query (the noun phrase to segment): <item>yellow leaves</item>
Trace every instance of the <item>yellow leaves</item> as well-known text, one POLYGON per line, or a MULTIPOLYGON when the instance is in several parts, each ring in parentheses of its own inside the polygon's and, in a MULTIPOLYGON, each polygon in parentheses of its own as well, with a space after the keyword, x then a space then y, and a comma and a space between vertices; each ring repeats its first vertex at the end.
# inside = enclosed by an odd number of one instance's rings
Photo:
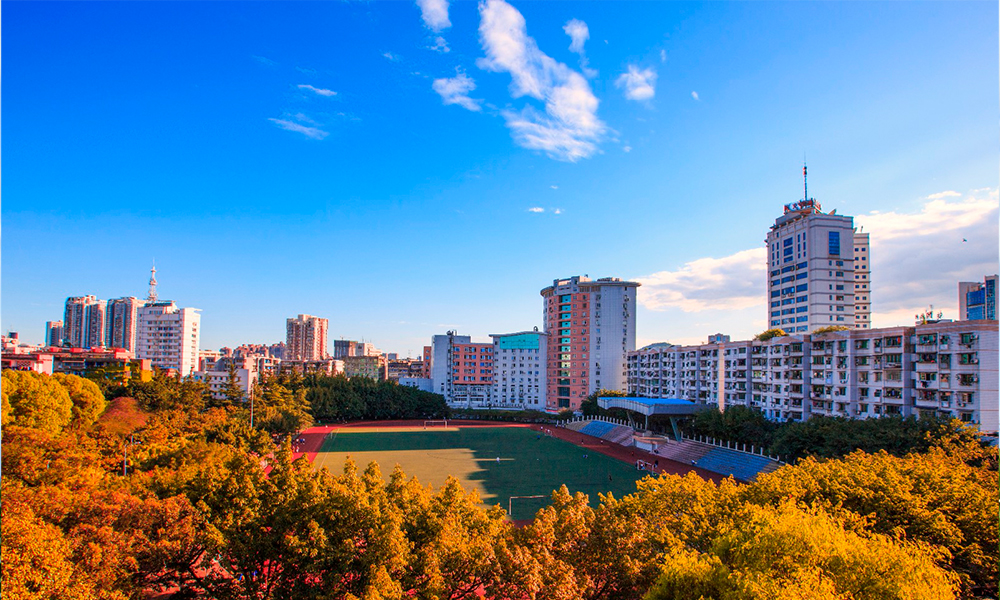
POLYGON ((648 595, 647 600, 713 598, 777 600, 844 598, 898 599, 927 600, 953 597, 953 586, 949 575, 935 566, 932 557, 924 548, 876 534, 861 534, 846 530, 837 520, 821 510, 802 510, 793 503, 785 502, 776 507, 747 505, 722 522, 714 534, 710 550, 705 553, 676 549, 667 554, 660 577, 648 595))
POLYGON ((59 433, 71 421, 73 403, 65 388, 59 384, 57 380, 47 375, 32 372, 7 370, 2 372, 2 389, 10 407, 4 426, 8 424, 38 429, 51 433, 59 433))

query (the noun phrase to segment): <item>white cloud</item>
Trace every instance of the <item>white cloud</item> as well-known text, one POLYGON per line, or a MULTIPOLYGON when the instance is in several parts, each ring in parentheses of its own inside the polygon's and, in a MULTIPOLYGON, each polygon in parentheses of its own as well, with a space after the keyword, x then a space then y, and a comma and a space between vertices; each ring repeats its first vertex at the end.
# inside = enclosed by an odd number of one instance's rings
POLYGON ((487 0, 479 5, 481 20, 479 31, 481 44, 487 57, 477 60, 478 66, 484 70, 509 73, 512 77, 510 92, 513 98, 528 96, 544 102, 545 114, 528 105, 519 111, 508 109, 501 112, 517 143, 527 148, 541 150, 553 158, 572 162, 593 155, 607 128, 596 114, 599 102, 583 76, 548 56, 539 49, 535 40, 527 35, 525 21, 520 12, 502 0, 487 0))
POLYGON ((559 215, 563 214, 563 209, 559 208, 557 208, 552 211, 554 214, 559 215))
POLYGON ((398 55, 388 51, 382 53, 382 56, 391 61, 396 62, 401 61, 401 57, 398 55))
MULTIPOLYGON (((957 286, 959 281, 977 281, 1000 270, 997 248, 1000 243, 1000 196, 995 188, 960 194, 948 191, 930 195, 916 212, 875 212, 855 217, 855 225, 870 235, 873 326, 882 327, 911 324, 915 315, 932 305, 950 318, 957 318, 957 286)), ((638 291, 638 300, 644 308, 657 312, 678 309, 684 312, 758 310, 764 315, 766 304, 766 248, 756 248, 738 252, 722 258, 704 258, 691 261, 674 271, 663 271, 636 279, 643 284, 638 291)), ((712 318, 724 322, 729 312, 712 318)), ((710 329, 719 327, 708 323, 710 329)))
POLYGON ((638 290, 637 301, 649 310, 662 311, 671 308, 678 308, 686 312, 698 312, 708 310, 735 310, 759 306, 763 312, 765 306, 766 248, 747 249, 722 258, 704 258, 690 261, 676 271, 662 271, 637 279, 642 285, 638 290))
POLYGON ((696 91, 692 91, 691 94, 692 98, 697 101, 698 100, 700 100, 698 93, 696 91))
POLYGON ((328 132, 322 130, 316 127, 312 127, 286 120, 273 118, 269 118, 270 121, 280 128, 290 131, 301 133, 306 136, 313 139, 321 140, 328 136, 328 132))
POLYGON ((569 47, 570 51, 578 54, 583 55, 585 42, 589 39, 589 29, 585 22, 577 19, 572 19, 567 22, 563 28, 565 32, 571 39, 571 43, 569 47))
POLYGON ((959 197, 962 195, 958 192, 949 190, 929 195, 926 199, 933 200, 942 198, 953 197, 959 197))
POLYGON ((331 97, 337 95, 337 92, 329 89, 317 88, 311 85, 305 84, 298 84, 297 88, 310 91, 318 95, 326 97, 331 97))
POLYGON ((622 148, 624 152, 628 153, 631 152, 632 148, 631 146, 627 145, 622 148))
POLYGON ((855 217, 855 223, 871 234, 871 250, 873 325, 880 326, 911 324, 914 315, 932 305, 938 310, 943 310, 948 318, 957 318, 958 297, 957 287, 958 281, 979 281, 986 275, 998 272, 998 259, 1000 200, 996 189, 984 189, 962 194, 952 191, 941 192, 927 196, 918 213, 876 212, 855 217))
POLYGON ((437 79, 433 81, 432 88, 442 97, 443 103, 447 105, 456 104, 465 108, 471 111, 481 111, 480 104, 483 100, 472 99, 467 94, 476 88, 474 81, 462 72, 457 72, 457 77, 437 79))
POLYGON ((451 26, 448 14, 449 6, 448 0, 415 0, 421 11, 421 16, 426 26, 437 33, 451 26))
POLYGON ((661 62, 665 63, 667 60, 667 55, 665 50, 661 48, 660 53, 660 58, 661 62))
POLYGON ((528 212, 535 213, 542 213, 546 210, 545 209, 541 207, 532 207, 528 209, 527 208, 528 212))
POLYGON ((554 190, 555 190, 559 189, 557 185, 551 185, 550 188, 554 190))
POLYGON ((436 36, 434 41, 434 45, 429 47, 429 49, 443 53, 447 53, 450 52, 450 48, 448 45, 446 40, 441 36, 436 36))
POLYGON ((655 93, 655 84, 657 77, 656 71, 651 68, 640 70, 638 66, 634 65, 628 65, 628 71, 619 76, 615 83, 616 87, 620 88, 624 88, 625 97, 632 100, 641 101, 648 100, 654 97, 655 93))

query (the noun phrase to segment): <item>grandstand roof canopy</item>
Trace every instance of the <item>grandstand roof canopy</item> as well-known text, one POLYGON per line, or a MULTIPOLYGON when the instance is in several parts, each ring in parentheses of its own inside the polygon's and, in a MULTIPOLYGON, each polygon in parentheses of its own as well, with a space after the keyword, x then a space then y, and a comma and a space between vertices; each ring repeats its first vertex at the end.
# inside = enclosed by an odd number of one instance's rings
POLYGON ((682 399, 666 398, 624 397, 599 397, 598 402, 599 406, 606 409, 619 408, 637 412, 649 416, 659 415, 680 417, 692 415, 701 410, 706 409, 705 405, 682 399))

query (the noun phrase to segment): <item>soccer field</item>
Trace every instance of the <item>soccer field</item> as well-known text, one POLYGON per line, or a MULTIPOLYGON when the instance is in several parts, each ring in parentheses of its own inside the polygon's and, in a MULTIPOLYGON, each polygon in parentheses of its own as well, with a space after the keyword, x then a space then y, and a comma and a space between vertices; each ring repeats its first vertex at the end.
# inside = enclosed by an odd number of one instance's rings
POLYGON ((548 504, 551 491, 565 483, 571 492, 580 491, 588 494, 593 506, 599 501, 597 494, 611 492, 618 498, 635 491, 635 482, 645 475, 631 465, 552 437, 540 435, 538 431, 522 427, 459 427, 397 428, 375 430, 341 428, 325 441, 313 463, 316 468, 327 467, 332 473, 340 473, 349 455, 362 470, 372 461, 377 461, 386 479, 396 464, 400 464, 407 476, 439 488, 449 475, 455 475, 466 489, 476 488, 485 505, 499 504, 506 510, 511 496, 544 495, 543 499, 514 499, 512 518, 529 520, 539 508, 548 504))

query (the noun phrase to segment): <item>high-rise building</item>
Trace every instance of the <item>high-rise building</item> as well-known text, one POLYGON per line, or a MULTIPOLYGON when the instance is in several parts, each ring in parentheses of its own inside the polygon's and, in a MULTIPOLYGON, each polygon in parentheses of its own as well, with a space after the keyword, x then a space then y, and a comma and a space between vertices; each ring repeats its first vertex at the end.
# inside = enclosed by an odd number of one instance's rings
POLYGON ((494 348, 492 343, 473 343, 470 336, 457 335, 453 330, 444 335, 433 335, 431 349, 432 362, 431 371, 433 392, 443 395, 446 401, 454 405, 476 408, 490 406, 493 376, 493 354, 494 348))
POLYGON ((985 277, 984 282, 959 282, 959 319, 964 320, 980 320, 987 319, 996 320, 996 296, 998 276, 994 275, 985 277))
POLYGON ((501 334, 491 334, 493 341, 493 374, 492 404, 500 408, 546 410, 546 378, 547 334, 539 332, 536 327, 535 331, 501 334))
POLYGON ((854 259, 855 329, 868 329, 872 328, 871 315, 871 252, 870 237, 868 233, 863 233, 860 229, 854 232, 854 259))
POLYGON ((45 328, 45 346, 50 347, 57 347, 62 346, 64 334, 63 321, 47 321, 45 328))
POLYGON ((768 328, 780 328, 789 333, 806 333, 825 326, 843 326, 853 328, 870 328, 870 266, 868 234, 855 233, 853 217, 822 212, 820 204, 813 198, 785 205, 783 215, 777 219, 767 234, 768 262, 768 328))
POLYGON ((70 297, 66 299, 64 318, 64 339, 69 346, 78 348, 104 346, 105 322, 105 301, 99 300, 93 295, 78 297, 70 297))
POLYGON ((106 311, 106 327, 105 340, 108 347, 125 349, 134 353, 136 349, 136 336, 138 309, 146 303, 134 297, 126 297, 107 301, 106 311))
POLYGON ((636 293, 640 283, 624 281, 618 278, 602 278, 594 281, 585 276, 555 280, 552 285, 542 289, 544 330, 548 335, 546 369, 546 409, 553 412, 568 408, 577 410, 585 397, 600 389, 624 391, 627 385, 626 354, 635 349, 636 305, 636 293))
POLYGON ((286 320, 286 332, 287 330, 285 360, 322 360, 328 358, 327 345, 328 320, 310 315, 301 314, 296 318, 290 318, 286 320))
POLYGON ((138 322, 136 338, 136 356, 141 359, 151 359, 153 367, 164 369, 174 369, 182 376, 188 376, 199 367, 200 317, 196 308, 179 308, 173 301, 157 301, 138 308, 138 322))

